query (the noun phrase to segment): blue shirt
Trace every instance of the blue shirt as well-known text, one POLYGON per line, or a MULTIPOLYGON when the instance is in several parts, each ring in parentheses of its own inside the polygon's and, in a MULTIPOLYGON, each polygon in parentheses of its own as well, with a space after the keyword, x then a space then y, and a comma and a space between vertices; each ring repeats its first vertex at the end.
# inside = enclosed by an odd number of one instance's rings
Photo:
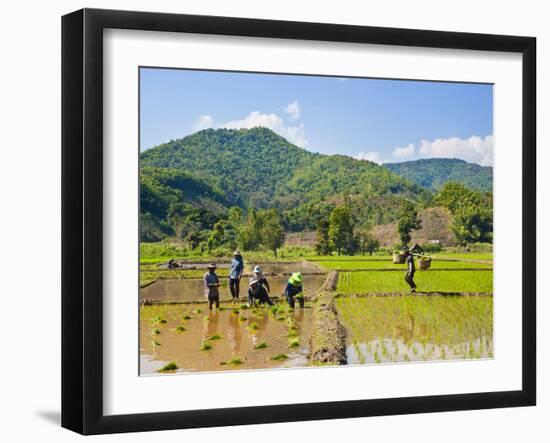
POLYGON ((302 285, 298 286, 295 286, 288 282, 286 287, 285 290, 285 294, 289 296, 294 296, 298 294, 303 292, 302 285))
POLYGON ((233 279, 239 278, 242 274, 244 268, 244 264, 242 258, 238 259, 234 258, 231 262, 230 266, 229 277, 233 279))

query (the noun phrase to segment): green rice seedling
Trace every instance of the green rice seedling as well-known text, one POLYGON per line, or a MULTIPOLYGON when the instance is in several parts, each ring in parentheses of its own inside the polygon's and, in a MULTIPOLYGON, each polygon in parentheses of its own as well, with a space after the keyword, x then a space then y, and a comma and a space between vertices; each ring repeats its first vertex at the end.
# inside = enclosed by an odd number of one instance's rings
POLYGON ((296 348, 300 346, 299 340, 296 338, 291 338, 293 339, 289 339, 289 345, 288 343, 289 348, 296 348))
POLYGON ((202 310, 199 308, 198 308, 194 310, 194 313, 197 314, 197 315, 202 313, 202 310))
POLYGON ((234 315, 238 315, 240 313, 239 309, 234 308, 233 310, 232 308, 232 314, 234 315))
POLYGON ((247 327, 248 330, 254 331, 259 329, 259 326, 257 322, 251 322, 247 327))
POLYGON ((151 323, 154 324, 164 324, 168 322, 164 319, 164 318, 160 316, 157 316, 151 320, 151 323))
POLYGON ((297 337, 298 335, 297 331, 294 329, 292 329, 288 331, 287 337, 291 338, 292 337, 297 337))
POLYGON ((243 315, 240 315, 239 317, 239 321, 243 322, 248 320, 248 318, 243 315))
POLYGON ((224 362, 220 362, 220 365, 228 365, 237 366, 242 364, 243 362, 244 361, 240 358, 238 357, 234 357, 224 362))
POLYGON ((189 320, 193 318, 187 314, 185 314, 182 318, 182 320, 189 320))
POLYGON ((277 316, 276 319, 277 321, 281 321, 281 322, 286 320, 286 317, 285 317, 281 315, 277 316))
POLYGON ((212 349, 212 345, 207 341, 204 341, 201 346, 200 349, 200 351, 207 351, 212 349))
POLYGON ((151 335, 158 335, 162 332, 159 331, 161 330, 157 328, 153 328, 151 333, 153 334, 151 335))
POLYGON ((151 343, 152 347, 155 348, 161 346, 161 345, 157 340, 153 339, 151 343))
POLYGON ((244 304, 240 304, 239 308, 242 310, 246 310, 250 308, 249 307, 248 305, 243 303, 244 304))
POLYGON ((271 360, 276 361, 283 361, 289 358, 288 357, 286 354, 281 353, 271 357, 271 360))
POLYGON ((217 309, 219 310, 217 311, 225 311, 226 309, 225 307, 221 306, 220 305, 217 309))
POLYGON ((176 363, 172 361, 168 363, 161 368, 157 370, 160 373, 167 373, 176 371, 179 368, 176 363))
POLYGON ((184 326, 180 325, 178 326, 173 330, 176 332, 180 333, 186 331, 186 328, 184 326))
POLYGON ((203 322, 206 323, 210 322, 210 318, 208 316, 204 316, 203 318, 203 322))
POLYGON ((374 359, 376 363, 381 363, 381 360, 379 356, 378 351, 375 351, 374 354, 374 359))
POLYGON ((211 341, 214 341, 222 339, 222 336, 218 334, 215 334, 206 339, 208 340, 211 341))
POLYGON ((267 348, 267 343, 264 341, 254 346, 254 349, 259 350, 259 349, 263 349, 267 348))

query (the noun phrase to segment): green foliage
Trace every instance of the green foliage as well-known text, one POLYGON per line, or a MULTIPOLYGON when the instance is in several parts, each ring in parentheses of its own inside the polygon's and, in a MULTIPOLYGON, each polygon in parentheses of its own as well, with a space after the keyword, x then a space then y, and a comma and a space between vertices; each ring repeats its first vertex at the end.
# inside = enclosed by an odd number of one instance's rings
POLYGON ((411 240, 411 231, 421 229, 421 222, 418 216, 417 210, 413 204, 409 201, 403 201, 399 218, 397 225, 397 232, 401 240, 403 246, 406 246, 411 240))
POLYGON ((172 361, 168 363, 158 370, 158 372, 163 373, 175 372, 179 367, 178 367, 176 363, 172 361))
POLYGON ((406 162, 392 163, 385 163, 384 166, 393 172, 414 182, 421 186, 434 191, 441 189, 447 182, 458 182, 470 188, 481 191, 492 191, 493 181, 493 171, 492 167, 486 167, 456 159, 424 159, 406 162))
POLYGON ((460 243, 465 244, 479 242, 485 242, 492 243, 493 221, 492 193, 485 193, 469 189, 459 183, 447 183, 434 198, 436 202, 450 210, 454 218, 452 229, 460 243))
POLYGON ((336 250, 339 256, 342 252, 350 254, 353 253, 354 245, 353 228, 353 224, 349 208, 345 206, 337 207, 330 213, 329 222, 328 235, 330 247, 334 250, 336 250))
MULTIPOLYGON (((232 248, 236 246, 249 250, 258 248, 257 232, 250 217, 250 210, 276 208, 280 211, 278 217, 285 230, 296 231, 315 228, 319 219, 327 217, 344 195, 355 216, 365 219, 386 222, 393 221, 392 198, 401 194, 414 199, 422 193, 420 187, 374 163, 339 155, 329 156, 313 153, 292 145, 269 129, 255 128, 246 130, 209 129, 147 150, 140 155, 141 241, 155 242, 168 237, 175 237, 187 243, 189 249, 211 250, 221 247, 232 248), (245 219, 248 225, 246 229, 240 226, 245 219), (364 198, 368 198, 371 204, 365 205, 364 198)), ((263 241, 272 244, 281 243, 279 234, 263 241)), ((265 246, 274 251, 274 246, 265 246)))
POLYGON ((323 219, 318 221, 317 228, 317 243, 315 247, 316 251, 318 255, 329 255, 332 250, 330 245, 329 236, 329 224, 327 220, 323 219))

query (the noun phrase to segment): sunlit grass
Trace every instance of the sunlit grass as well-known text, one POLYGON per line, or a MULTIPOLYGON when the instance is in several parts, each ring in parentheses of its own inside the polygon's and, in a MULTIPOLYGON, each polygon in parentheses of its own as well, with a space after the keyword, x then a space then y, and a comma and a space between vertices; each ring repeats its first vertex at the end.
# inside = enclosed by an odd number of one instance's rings
MULTIPOLYGON (((325 268, 333 270, 344 270, 367 269, 396 269, 406 271, 406 265, 402 264, 394 264, 389 257, 388 260, 381 261, 369 260, 360 261, 356 260, 323 261, 318 263, 325 268)), ((433 259, 431 265, 431 269, 439 269, 444 268, 451 269, 474 268, 491 268, 492 264, 480 263, 475 263, 460 261, 456 261, 433 259)))
MULTIPOLYGON (((458 271, 418 271, 414 278, 420 292, 493 292, 493 271, 458 271)), ((399 292, 406 293, 411 290, 404 280, 404 273, 380 271, 364 272, 340 272, 337 291, 341 293, 351 293, 360 294, 386 292, 399 292)))

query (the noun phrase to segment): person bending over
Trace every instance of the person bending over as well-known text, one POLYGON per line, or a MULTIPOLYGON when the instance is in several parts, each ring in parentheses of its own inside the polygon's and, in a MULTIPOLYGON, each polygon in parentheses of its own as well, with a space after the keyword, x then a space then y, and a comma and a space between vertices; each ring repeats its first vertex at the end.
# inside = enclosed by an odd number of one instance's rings
POLYGON ((301 273, 297 272, 292 274, 285 288, 285 295, 290 307, 294 309, 295 303, 295 299, 297 299, 299 303, 300 308, 304 308, 305 303, 303 295, 302 281, 302 277, 301 273))
POLYGON ((249 307, 254 307, 257 303, 262 304, 266 303, 271 306, 273 303, 269 297, 268 293, 264 286, 257 279, 253 277, 249 283, 248 294, 249 307))

